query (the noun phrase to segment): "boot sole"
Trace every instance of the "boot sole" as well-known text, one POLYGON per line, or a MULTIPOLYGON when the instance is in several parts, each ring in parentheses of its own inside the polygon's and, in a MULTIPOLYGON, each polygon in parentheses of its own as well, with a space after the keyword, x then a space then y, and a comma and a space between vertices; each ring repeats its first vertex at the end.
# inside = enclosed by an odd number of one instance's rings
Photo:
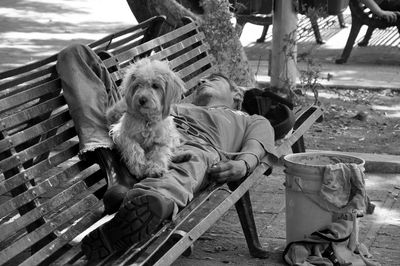
POLYGON ((83 252, 89 260, 98 260, 106 257, 115 251, 120 250, 124 250, 133 245, 149 238, 152 233, 158 228, 169 213, 165 203, 161 197, 150 195, 143 195, 131 199, 127 198, 113 219, 88 234, 82 241, 81 247, 83 252))

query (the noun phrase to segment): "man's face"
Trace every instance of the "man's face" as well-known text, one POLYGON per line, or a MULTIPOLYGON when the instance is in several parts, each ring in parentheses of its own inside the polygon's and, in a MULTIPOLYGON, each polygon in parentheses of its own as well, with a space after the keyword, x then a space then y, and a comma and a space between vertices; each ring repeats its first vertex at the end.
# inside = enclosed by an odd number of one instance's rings
POLYGON ((205 78, 200 79, 198 86, 194 93, 194 99, 193 103, 197 105, 203 106, 207 106, 211 104, 215 104, 226 105, 230 107, 233 105, 233 93, 231 90, 230 85, 226 79, 220 76, 216 75, 212 75, 205 78))

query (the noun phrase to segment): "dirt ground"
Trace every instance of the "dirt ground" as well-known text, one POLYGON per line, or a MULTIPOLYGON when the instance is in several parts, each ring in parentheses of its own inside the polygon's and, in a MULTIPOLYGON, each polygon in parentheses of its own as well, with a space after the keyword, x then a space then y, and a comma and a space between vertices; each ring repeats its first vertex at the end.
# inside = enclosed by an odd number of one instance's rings
POLYGON ((319 98, 325 111, 323 122, 315 124, 305 135, 306 149, 370 153, 400 155, 400 149, 399 141, 400 131, 400 91, 392 90, 366 90, 362 89, 352 90, 340 88, 342 89, 327 89, 319 93, 319 98))

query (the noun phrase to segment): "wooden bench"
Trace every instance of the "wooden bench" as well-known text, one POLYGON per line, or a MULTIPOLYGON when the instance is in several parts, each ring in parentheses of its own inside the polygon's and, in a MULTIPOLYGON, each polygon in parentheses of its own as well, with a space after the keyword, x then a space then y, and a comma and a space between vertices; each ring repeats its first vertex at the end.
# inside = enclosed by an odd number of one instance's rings
MULTIPOLYGON (((102 199, 112 175, 106 161, 98 160, 94 162, 82 160, 78 157, 79 143, 62 91, 60 80, 55 69, 57 54, 46 59, 0 73, 0 213, 0 265, 82 265, 85 261, 79 243, 84 234, 109 218, 102 215, 104 208, 102 199)), ((249 188, 272 169, 262 163, 243 183, 224 185, 212 184, 196 196, 188 206, 179 212, 176 221, 167 223, 145 243, 138 243, 125 252, 116 252, 102 261, 100 265, 151 265, 169 265, 182 254, 189 251, 193 243, 225 213, 235 204, 251 255, 262 258, 266 255, 259 242, 251 207, 249 188)), ((189 21, 183 26, 162 36, 157 36, 165 17, 155 17, 125 30, 109 35, 89 45, 102 57, 115 83, 119 84, 123 75, 123 69, 135 59, 143 57, 169 61, 185 82, 188 89, 193 88, 200 77, 213 71, 203 33, 199 32, 197 23, 189 21)), ((283 153, 302 137, 304 133, 322 114, 322 110, 314 105, 298 113, 296 129, 278 150, 283 153)), ((304 150, 304 145, 299 145, 296 150, 304 150)), ((120 95, 110 95, 117 99, 120 95)))
POLYGON ((376 28, 383 29, 390 27, 396 26, 400 34, 400 20, 391 23, 383 19, 378 17, 371 12, 365 5, 358 0, 350 0, 349 5, 351 11, 352 23, 350 32, 344 49, 342 53, 341 57, 336 60, 336 64, 341 64, 346 63, 350 55, 354 45, 356 39, 362 26, 367 24, 368 29, 363 39, 359 44, 359 46, 367 46, 373 32, 376 28))

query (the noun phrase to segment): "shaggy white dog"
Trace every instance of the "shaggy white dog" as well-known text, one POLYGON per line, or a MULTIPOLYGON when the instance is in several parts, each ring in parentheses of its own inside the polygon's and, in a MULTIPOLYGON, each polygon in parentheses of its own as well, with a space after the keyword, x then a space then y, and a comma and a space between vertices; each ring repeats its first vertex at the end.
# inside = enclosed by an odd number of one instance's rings
POLYGON ((164 61, 152 60, 146 58, 138 61, 128 68, 121 85, 124 97, 107 111, 107 120, 110 126, 110 134, 117 148, 121 153, 122 157, 131 173, 139 178, 150 177, 158 177, 162 175, 167 171, 169 162, 174 149, 180 144, 180 136, 175 126, 172 116, 170 116, 170 108, 171 104, 179 101, 184 90, 184 82, 169 67, 168 63, 164 61))

